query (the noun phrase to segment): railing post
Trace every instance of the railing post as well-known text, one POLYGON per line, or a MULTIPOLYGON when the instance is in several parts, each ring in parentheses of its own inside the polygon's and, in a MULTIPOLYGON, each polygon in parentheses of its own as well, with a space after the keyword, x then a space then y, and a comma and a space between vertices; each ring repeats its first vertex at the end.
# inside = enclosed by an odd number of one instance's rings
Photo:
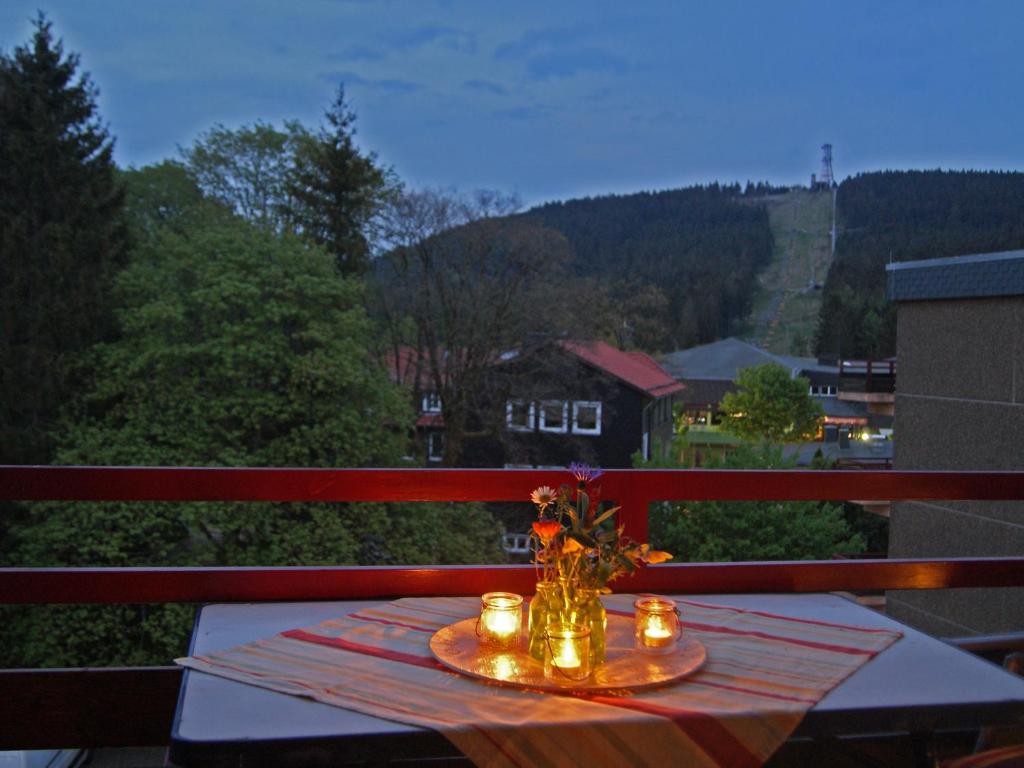
POLYGON ((649 506, 651 500, 648 495, 634 485, 625 487, 618 498, 621 509, 619 513, 619 519, 626 535, 639 542, 648 542, 649 520, 649 506))

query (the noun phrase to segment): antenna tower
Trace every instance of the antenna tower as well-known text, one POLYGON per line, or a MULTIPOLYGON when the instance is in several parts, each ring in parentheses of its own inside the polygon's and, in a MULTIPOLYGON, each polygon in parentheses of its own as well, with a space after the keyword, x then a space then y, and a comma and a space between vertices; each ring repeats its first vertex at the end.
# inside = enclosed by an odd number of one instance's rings
POLYGON ((833 187, 835 183, 832 166, 832 144, 824 144, 821 148, 823 153, 822 158, 822 164, 821 173, 818 182, 827 188, 833 187))

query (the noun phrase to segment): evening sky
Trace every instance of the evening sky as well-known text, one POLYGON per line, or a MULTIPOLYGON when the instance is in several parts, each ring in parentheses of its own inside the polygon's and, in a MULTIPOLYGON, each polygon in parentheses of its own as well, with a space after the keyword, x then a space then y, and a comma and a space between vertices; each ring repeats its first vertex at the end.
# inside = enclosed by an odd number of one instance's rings
POLYGON ((1020 0, 834 1, 598 2, 539 2, 272 0, 1 0, 0 47, 6 52, 29 39, 37 8, 47 13, 67 50, 76 51, 98 87, 100 111, 115 137, 118 164, 138 166, 168 158, 216 122, 235 127, 259 119, 277 124, 290 117, 315 125, 341 81, 358 116, 358 140, 413 186, 489 187, 518 192, 527 203, 584 195, 674 187, 696 182, 766 179, 779 184, 806 183, 819 166, 821 143, 833 143, 837 176, 887 168, 971 168, 1016 170, 1024 167, 1024 60, 1019 51, 1024 9, 1020 0))

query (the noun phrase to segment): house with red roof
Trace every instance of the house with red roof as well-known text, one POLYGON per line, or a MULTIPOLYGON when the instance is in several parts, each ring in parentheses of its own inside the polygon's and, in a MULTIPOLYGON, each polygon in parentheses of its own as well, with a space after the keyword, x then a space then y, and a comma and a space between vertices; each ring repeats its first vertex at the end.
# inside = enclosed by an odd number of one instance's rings
POLYGON ((607 468, 631 466, 634 453, 649 458, 666 450, 672 439, 674 404, 685 388, 646 353, 622 351, 602 341, 552 340, 503 357, 493 376, 502 384, 493 388, 502 398, 497 402, 498 428, 492 434, 467 444, 465 459, 467 466, 540 467, 563 467, 576 460, 607 468))
MULTIPOLYGON (((471 436, 466 439, 461 465, 469 467, 564 467, 575 460, 606 468, 631 466, 633 455, 663 455, 672 439, 674 405, 686 388, 646 353, 621 351, 603 341, 543 340, 497 356, 471 425, 471 436)), ((393 380, 410 388, 419 413, 416 424, 418 449, 429 464, 442 458, 445 429, 441 399, 436 396, 425 365, 418 365, 414 350, 402 348, 396 358, 387 361, 393 380)))

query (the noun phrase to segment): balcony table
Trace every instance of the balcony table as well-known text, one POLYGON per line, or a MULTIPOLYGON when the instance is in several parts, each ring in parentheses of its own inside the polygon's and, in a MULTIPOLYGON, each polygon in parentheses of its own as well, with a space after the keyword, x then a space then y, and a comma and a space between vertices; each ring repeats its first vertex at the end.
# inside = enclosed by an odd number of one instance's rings
MULTIPOLYGON (((1024 722, 1024 681, 991 664, 835 594, 683 595, 706 603, 765 611, 791 617, 902 631, 903 637, 836 687, 808 712, 792 738, 826 739, 895 732, 920 733, 943 729, 968 729, 989 724, 1024 722)), ((176 766, 337 765, 353 762, 383 763, 404 758, 460 757, 449 741, 432 730, 386 720, 191 670, 185 670, 171 735, 170 760, 176 766)), ((212 604, 201 608, 193 632, 189 655, 203 654, 348 614, 384 601, 296 603, 212 604)))

